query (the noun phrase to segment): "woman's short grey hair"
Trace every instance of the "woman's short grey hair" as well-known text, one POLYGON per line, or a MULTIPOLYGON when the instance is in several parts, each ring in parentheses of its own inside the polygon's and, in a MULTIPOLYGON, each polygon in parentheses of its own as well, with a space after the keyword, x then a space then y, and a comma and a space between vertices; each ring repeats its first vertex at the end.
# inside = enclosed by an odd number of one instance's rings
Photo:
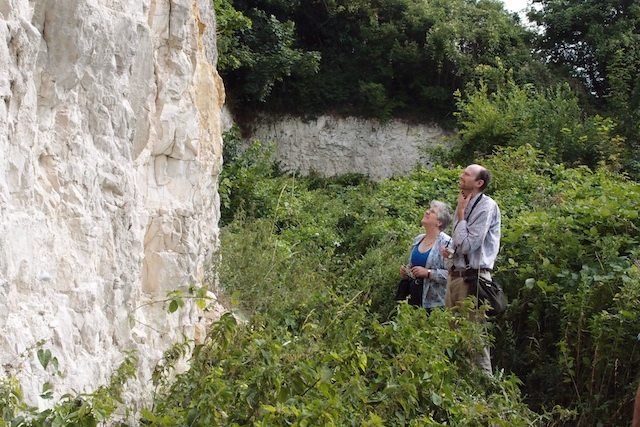
POLYGON ((452 218, 451 208, 447 203, 436 200, 432 200, 430 204, 430 208, 435 209, 437 213, 437 217, 440 224, 439 229, 442 231, 448 227, 451 222, 452 218))

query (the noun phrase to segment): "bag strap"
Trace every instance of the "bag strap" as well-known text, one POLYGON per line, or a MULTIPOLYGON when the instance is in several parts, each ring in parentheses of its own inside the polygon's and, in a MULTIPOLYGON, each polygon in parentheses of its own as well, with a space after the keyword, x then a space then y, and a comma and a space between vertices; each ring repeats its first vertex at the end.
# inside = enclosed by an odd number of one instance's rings
MULTIPOLYGON (((468 221, 473 211, 483 196, 483 193, 480 193, 478 197, 472 206, 470 211, 465 220, 468 221)), ((467 254, 464 254, 465 263, 465 267, 466 269, 470 269, 469 260, 467 254)))
POLYGON ((471 211, 470 209, 469 213, 465 219, 466 220, 468 221, 473 211, 479 202, 482 198, 483 197, 483 193, 480 193, 478 197, 472 206, 471 211))

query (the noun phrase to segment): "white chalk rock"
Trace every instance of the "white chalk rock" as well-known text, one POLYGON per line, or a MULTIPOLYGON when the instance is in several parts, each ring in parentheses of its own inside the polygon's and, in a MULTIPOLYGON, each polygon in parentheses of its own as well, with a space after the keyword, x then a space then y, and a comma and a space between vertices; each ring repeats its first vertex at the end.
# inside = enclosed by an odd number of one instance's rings
MULTIPOLYGON (((251 125, 251 136, 246 140, 247 144, 256 139, 265 142, 273 141, 276 145, 276 159, 284 170, 301 173, 305 175, 314 172, 324 176, 333 176, 351 173, 359 173, 376 180, 407 174, 417 165, 430 166, 432 162, 425 148, 448 144, 447 139, 451 134, 435 124, 414 124, 399 120, 383 122, 352 117, 321 116, 311 119, 288 116, 278 117, 263 116, 256 119, 251 125)), ((222 119, 228 129, 228 120, 226 111, 222 119)))
POLYGON ((46 405, 38 396, 43 382, 53 381, 57 395, 72 390, 91 391, 104 382, 123 359, 124 350, 136 350, 141 360, 139 376, 128 392, 134 398, 149 396, 151 370, 169 345, 184 335, 201 338, 203 314, 191 305, 171 315, 160 302, 169 291, 203 282, 205 267, 218 243, 219 203, 216 184, 222 161, 221 112, 225 92, 216 68, 215 23, 211 0, 0 0, 0 361, 8 372, 20 376, 28 402, 46 405), (41 340, 57 359, 62 376, 52 377, 36 361, 36 344, 41 340))

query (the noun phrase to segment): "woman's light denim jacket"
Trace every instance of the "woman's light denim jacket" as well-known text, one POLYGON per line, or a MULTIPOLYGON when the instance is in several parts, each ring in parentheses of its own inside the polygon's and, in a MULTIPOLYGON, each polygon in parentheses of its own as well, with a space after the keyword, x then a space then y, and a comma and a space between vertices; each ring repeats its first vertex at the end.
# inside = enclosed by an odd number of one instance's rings
MULTIPOLYGON (((448 242, 452 239, 445 232, 440 232, 432 247, 424 267, 432 270, 431 277, 422 279, 423 284, 422 307, 429 308, 440 307, 445 305, 445 298, 448 274, 448 271, 445 266, 444 258, 441 253, 441 248, 446 247, 448 242)), ((413 250, 420 242, 425 235, 423 232, 414 238, 409 255, 409 265, 411 262, 411 254, 413 250)))

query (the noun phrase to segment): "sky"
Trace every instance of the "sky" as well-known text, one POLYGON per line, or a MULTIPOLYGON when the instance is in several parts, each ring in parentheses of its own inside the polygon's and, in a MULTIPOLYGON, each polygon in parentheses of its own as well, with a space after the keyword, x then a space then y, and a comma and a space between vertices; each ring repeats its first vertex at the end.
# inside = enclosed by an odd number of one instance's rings
POLYGON ((504 4, 506 10, 518 13, 519 16, 523 25, 529 27, 534 30, 540 30, 531 24, 527 18, 525 12, 524 14, 524 9, 528 6, 529 0, 502 0, 504 4))
POLYGON ((506 9, 513 12, 519 12, 527 6, 527 0, 503 0, 506 9))

